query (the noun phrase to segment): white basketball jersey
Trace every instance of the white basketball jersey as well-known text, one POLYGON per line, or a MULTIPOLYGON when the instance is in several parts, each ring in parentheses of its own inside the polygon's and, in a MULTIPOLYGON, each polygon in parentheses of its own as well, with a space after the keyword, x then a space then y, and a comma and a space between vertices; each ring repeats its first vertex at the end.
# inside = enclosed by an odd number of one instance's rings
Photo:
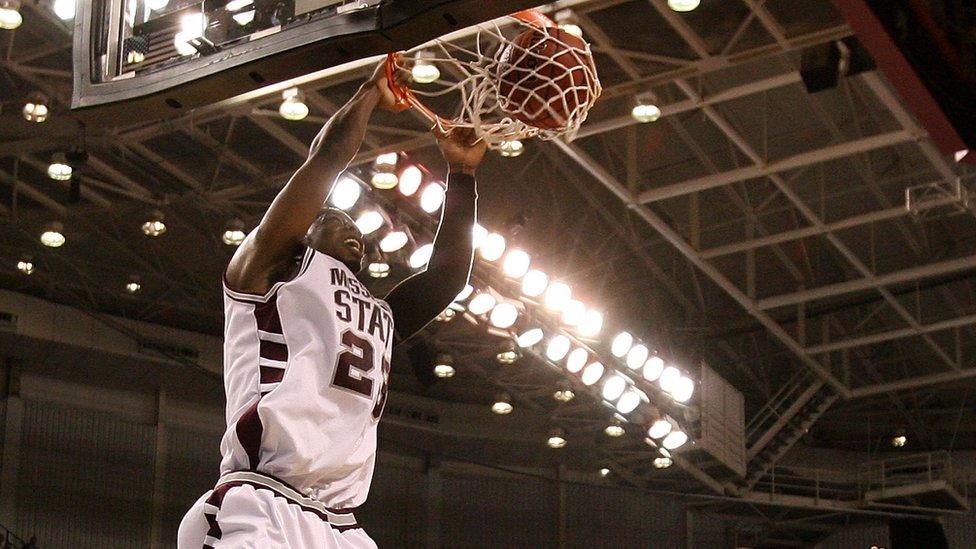
POLYGON ((308 248, 304 255, 299 273, 291 280, 277 283, 263 296, 235 292, 225 285, 224 381, 227 400, 227 429, 221 443, 221 474, 242 470, 258 471, 278 478, 330 508, 343 509, 359 506, 366 500, 375 461, 377 424, 385 404, 393 339, 393 315, 386 301, 373 297, 342 262, 308 248))

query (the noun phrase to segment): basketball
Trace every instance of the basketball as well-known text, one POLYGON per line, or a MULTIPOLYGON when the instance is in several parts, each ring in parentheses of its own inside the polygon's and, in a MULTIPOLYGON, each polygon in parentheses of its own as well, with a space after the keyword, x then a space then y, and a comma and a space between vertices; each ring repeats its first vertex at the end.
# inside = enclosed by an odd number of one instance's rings
POLYGON ((500 110, 527 124, 545 130, 558 130, 566 127, 572 115, 578 111, 578 106, 589 104, 592 87, 587 84, 595 70, 587 45, 581 38, 554 27, 527 30, 518 35, 502 52, 497 68, 498 101, 500 110))

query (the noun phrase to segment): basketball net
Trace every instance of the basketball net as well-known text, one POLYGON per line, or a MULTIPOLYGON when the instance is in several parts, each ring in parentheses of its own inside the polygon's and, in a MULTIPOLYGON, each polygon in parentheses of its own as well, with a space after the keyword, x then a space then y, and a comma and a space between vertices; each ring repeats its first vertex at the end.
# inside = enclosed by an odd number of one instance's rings
POLYGON ((410 68, 397 65, 395 54, 389 54, 387 62, 388 80, 402 108, 414 107, 432 123, 432 127, 448 133, 454 128, 470 128, 493 149, 501 148, 504 142, 534 137, 549 140, 559 137, 573 139, 602 90, 588 44, 570 44, 551 31, 557 27, 549 18, 534 10, 528 10, 478 26, 470 47, 439 40, 424 48, 429 57, 419 58, 419 62, 435 64, 445 77, 421 89, 392 84, 394 70, 410 68), (422 97, 430 103, 441 102, 436 99, 451 94, 460 95, 460 106, 453 117, 443 117, 423 102, 422 97), (533 57, 532 67, 517 66, 519 76, 516 82, 506 81, 506 87, 512 88, 503 96, 500 91, 501 80, 514 69, 508 59, 528 59, 522 56, 533 57), (523 120, 538 120, 547 117, 558 122, 558 127, 542 128, 531 125, 523 120), (537 36, 524 47, 511 39, 531 29, 537 36), (544 56, 535 51, 542 42, 554 42, 556 51, 544 56), (572 55, 573 67, 554 61, 572 55))

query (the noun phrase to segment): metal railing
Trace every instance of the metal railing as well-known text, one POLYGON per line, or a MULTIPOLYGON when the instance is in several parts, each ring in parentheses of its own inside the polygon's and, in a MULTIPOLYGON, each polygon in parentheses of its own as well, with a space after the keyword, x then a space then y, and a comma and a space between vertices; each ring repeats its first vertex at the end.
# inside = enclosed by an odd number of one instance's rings
POLYGON ((750 420, 746 428, 746 435, 747 447, 751 446, 754 441, 778 420, 789 406, 811 383, 815 382, 815 377, 806 369, 798 369, 780 388, 769 400, 750 420))

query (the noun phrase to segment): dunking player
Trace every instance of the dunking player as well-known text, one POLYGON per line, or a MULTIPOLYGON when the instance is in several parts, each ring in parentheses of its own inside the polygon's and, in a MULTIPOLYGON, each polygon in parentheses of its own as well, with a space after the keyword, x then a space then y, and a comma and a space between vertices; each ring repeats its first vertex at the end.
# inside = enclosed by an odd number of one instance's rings
POLYGON ((346 213, 323 206, 332 185, 360 148, 371 112, 377 107, 393 111, 394 101, 381 64, 369 81, 331 118, 312 142, 309 157, 275 198, 258 227, 244 241, 228 265, 224 279, 225 323, 224 366, 227 430, 221 442, 221 476, 216 485, 195 503, 180 524, 179 548, 212 547, 364 548, 376 546, 353 517, 353 509, 365 501, 375 462, 377 423, 385 405, 392 344, 415 333, 446 308, 467 282, 472 259, 472 231, 476 208, 475 170, 485 151, 484 143, 473 143, 471 134, 456 130, 451 137, 438 136, 440 148, 451 169, 442 217, 427 270, 405 280, 380 300, 355 278, 366 251, 362 234, 346 213))

